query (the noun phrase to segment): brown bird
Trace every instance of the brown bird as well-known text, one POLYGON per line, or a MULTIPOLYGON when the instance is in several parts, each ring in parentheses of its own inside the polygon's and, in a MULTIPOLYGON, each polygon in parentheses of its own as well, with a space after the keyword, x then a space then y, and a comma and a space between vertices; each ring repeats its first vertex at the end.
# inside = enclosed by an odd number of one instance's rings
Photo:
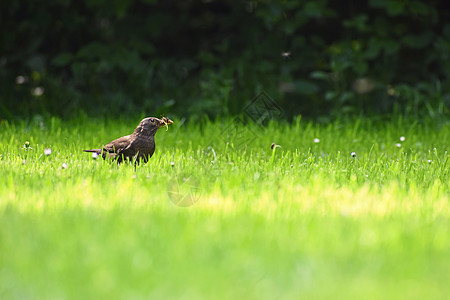
POLYGON ((110 158, 108 159, 116 160, 120 164, 123 160, 134 161, 137 165, 141 160, 146 164, 155 151, 155 143, 154 136, 159 128, 173 124, 173 121, 165 117, 161 119, 153 117, 147 117, 142 120, 132 134, 118 138, 105 145, 102 149, 83 150, 86 152, 91 152, 99 154, 97 155, 102 155, 103 159, 110 158))

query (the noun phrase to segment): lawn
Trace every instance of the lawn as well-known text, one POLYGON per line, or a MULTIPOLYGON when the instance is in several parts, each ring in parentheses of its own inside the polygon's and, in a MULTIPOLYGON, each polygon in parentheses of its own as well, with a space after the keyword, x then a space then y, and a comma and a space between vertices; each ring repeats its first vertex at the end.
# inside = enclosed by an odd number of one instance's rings
POLYGON ((352 119, 320 124, 298 119, 291 123, 245 124, 239 119, 191 122, 178 120, 167 130, 161 129, 156 136, 156 152, 149 163, 136 167, 125 164, 119 166, 97 159, 81 150, 97 147, 132 131, 140 120, 105 120, 83 118, 72 121, 35 119, 27 123, 0 122, 0 299, 346 299, 443 299, 450 294, 450 263, 449 156, 450 130, 448 124, 431 121, 352 119))

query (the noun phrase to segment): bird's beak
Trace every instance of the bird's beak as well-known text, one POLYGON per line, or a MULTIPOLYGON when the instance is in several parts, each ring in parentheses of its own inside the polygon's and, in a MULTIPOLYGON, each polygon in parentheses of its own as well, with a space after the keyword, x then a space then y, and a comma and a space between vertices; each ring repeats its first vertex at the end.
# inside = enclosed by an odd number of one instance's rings
POLYGON ((165 117, 163 117, 160 121, 160 125, 159 127, 169 126, 167 125, 172 124, 174 123, 172 120, 165 117))

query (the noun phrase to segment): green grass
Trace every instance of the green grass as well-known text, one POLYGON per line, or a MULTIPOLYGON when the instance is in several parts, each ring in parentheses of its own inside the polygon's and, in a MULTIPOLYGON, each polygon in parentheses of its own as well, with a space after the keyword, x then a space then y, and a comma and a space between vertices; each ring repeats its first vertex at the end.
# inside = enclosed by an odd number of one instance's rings
POLYGON ((96 147, 122 135, 129 134, 139 120, 115 122, 87 119, 69 122, 53 119, 41 125, 12 124, 0 123, 0 299, 296 299, 300 298, 353 299, 443 299, 450 294, 449 148, 450 132, 448 124, 421 123, 401 120, 382 122, 358 120, 319 125, 298 120, 291 124, 273 123, 264 128, 231 120, 185 124, 179 120, 167 131, 162 130, 156 135, 157 150, 150 163, 135 168, 130 165, 116 165, 93 158, 80 150, 96 147), (33 149, 26 150, 21 147, 29 140, 33 149), (45 147, 53 150, 49 156, 44 155, 45 147), (271 149, 272 142, 282 146, 271 149))

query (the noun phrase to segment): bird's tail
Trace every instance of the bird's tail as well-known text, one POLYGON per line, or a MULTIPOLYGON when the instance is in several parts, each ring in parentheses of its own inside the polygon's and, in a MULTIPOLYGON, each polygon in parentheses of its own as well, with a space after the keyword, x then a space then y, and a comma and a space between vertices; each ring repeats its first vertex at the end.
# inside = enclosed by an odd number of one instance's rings
POLYGON ((93 152, 99 154, 101 154, 102 150, 100 149, 92 149, 88 150, 82 150, 85 152, 93 152))

